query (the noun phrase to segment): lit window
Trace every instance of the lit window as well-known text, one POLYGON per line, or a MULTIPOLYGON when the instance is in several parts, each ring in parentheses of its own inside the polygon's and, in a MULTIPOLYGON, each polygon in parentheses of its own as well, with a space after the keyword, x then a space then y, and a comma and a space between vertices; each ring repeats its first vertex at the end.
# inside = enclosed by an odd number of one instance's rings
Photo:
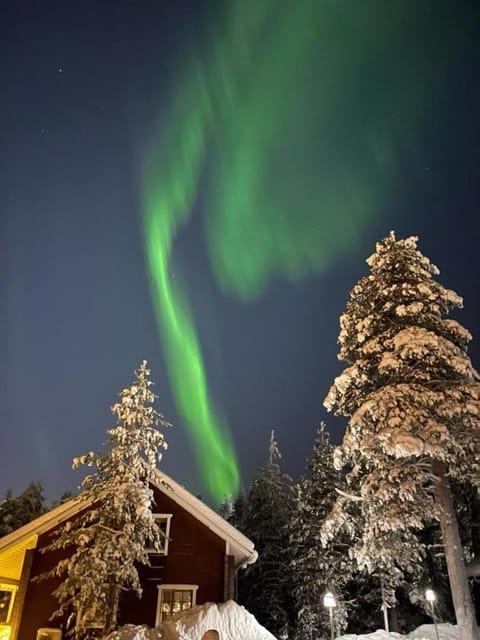
POLYGON ((10 618, 11 612, 13 605, 14 598, 16 590, 16 586, 4 584, 0 584, 0 623, 8 623, 10 618))
POLYGON ((160 550, 156 550, 151 546, 147 543, 146 551, 151 554, 155 554, 156 553, 166 555, 168 554, 168 547, 170 532, 170 525, 172 514, 153 514, 155 521, 160 533, 161 546, 160 550))
POLYGON ((159 593, 157 611, 156 624, 180 612, 195 606, 196 602, 196 593, 198 585, 164 584, 159 586, 159 593))
POLYGON ((4 624, 0 624, 0 640, 10 640, 11 632, 11 627, 8 625, 4 624))

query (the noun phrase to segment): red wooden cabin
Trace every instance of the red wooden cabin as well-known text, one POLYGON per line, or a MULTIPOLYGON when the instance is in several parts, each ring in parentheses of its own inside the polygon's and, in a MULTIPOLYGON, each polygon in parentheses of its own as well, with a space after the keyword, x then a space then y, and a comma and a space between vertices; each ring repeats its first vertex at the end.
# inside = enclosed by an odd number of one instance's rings
MULTIPOLYGON (((235 573, 242 566, 254 561, 256 556, 253 543, 209 507, 161 471, 153 488, 155 499, 154 512, 166 534, 164 553, 150 555, 151 567, 139 567, 143 593, 140 600, 132 593, 125 594, 120 603, 120 623, 146 624, 153 627, 166 617, 182 609, 207 602, 223 602, 234 597, 235 573)), ((58 640, 64 631, 57 621, 48 620, 59 605, 52 594, 59 582, 58 578, 38 582, 33 579, 58 563, 63 553, 59 551, 40 553, 57 527, 78 514, 85 505, 74 498, 50 511, 30 523, 0 539, 0 640, 58 640)))

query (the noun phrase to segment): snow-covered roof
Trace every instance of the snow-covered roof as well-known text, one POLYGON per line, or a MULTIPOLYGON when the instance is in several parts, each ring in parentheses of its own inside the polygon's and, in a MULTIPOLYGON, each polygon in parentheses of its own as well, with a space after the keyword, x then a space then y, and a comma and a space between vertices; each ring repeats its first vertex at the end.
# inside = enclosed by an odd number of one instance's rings
POLYGON ((72 517, 87 505, 88 501, 77 496, 48 511, 34 520, 5 536, 0 538, 0 553, 6 551, 11 547, 33 536, 38 536, 50 530, 61 523, 72 517))
MULTIPOLYGON (((154 484, 159 490, 226 542, 226 553, 233 555, 235 559, 235 567, 255 561, 256 555, 252 542, 207 505, 197 498, 162 471, 157 470, 157 480, 154 484)), ((32 540, 28 547, 35 547, 38 536, 52 529, 56 526, 72 517, 88 505, 88 501, 77 496, 65 502, 25 525, 0 539, 0 553, 27 540, 32 540)))
POLYGON ((76 497, 47 512, 34 520, 0 539, 0 578, 16 581, 20 580, 24 556, 27 549, 32 549, 36 548, 39 536, 44 533, 52 529, 58 524, 72 517, 88 504, 87 500, 76 497))

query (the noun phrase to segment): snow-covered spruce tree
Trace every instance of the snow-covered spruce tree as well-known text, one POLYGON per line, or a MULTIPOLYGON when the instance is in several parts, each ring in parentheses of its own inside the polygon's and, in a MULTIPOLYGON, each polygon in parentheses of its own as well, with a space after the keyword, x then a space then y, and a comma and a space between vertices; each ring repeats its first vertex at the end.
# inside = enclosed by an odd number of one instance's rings
POLYGON ((104 634, 115 628, 121 590, 133 590, 140 596, 141 590, 136 563, 148 564, 146 546, 161 549, 162 541, 151 510, 153 497, 149 483, 154 479, 157 464, 166 445, 163 434, 156 428, 170 426, 152 406, 156 396, 152 393, 147 362, 143 361, 135 374, 134 384, 120 392, 120 400, 111 407, 117 421, 116 426, 107 430, 107 451, 100 453, 91 452, 73 460, 73 468, 85 465, 95 470, 82 480, 80 499, 85 501, 86 508, 77 519, 67 522, 48 549, 72 549, 71 556, 63 560, 48 574, 62 576, 62 582, 55 592, 60 607, 53 616, 67 615, 67 628, 74 632, 75 638, 85 638, 93 627, 101 626, 104 634))
POLYGON ((230 493, 224 494, 224 500, 219 506, 218 512, 225 520, 229 521, 230 518, 233 512, 234 504, 232 496, 230 493))
MULTIPOLYGON (((467 354, 467 345, 471 338, 469 332, 454 320, 443 318, 451 309, 462 306, 461 298, 435 281, 438 269, 416 249, 416 237, 396 241, 393 233, 377 245, 376 252, 367 261, 372 273, 361 279, 353 289, 345 312, 340 319, 339 359, 351 363, 335 381, 325 401, 325 406, 350 419, 343 442, 335 453, 336 466, 346 468, 350 493, 357 496, 364 530, 354 553, 361 564, 374 563, 379 555, 387 558, 387 566, 392 560, 391 540, 410 536, 423 522, 438 519, 440 523, 453 601, 462 640, 473 640, 479 637, 464 565, 457 525, 448 480, 458 478, 480 486, 480 379, 467 354)), ((350 497, 340 496, 325 527, 326 534, 345 522, 345 506, 350 497)))
POLYGON ((43 493, 43 487, 41 483, 33 480, 17 498, 12 497, 11 491, 8 491, 4 499, 0 504, 0 537, 8 534, 35 519, 46 511, 45 500, 43 493))
POLYGON ((242 506, 241 523, 241 531, 252 540, 258 553, 258 560, 239 574, 238 589, 238 601, 248 609, 264 627, 278 637, 287 637, 293 621, 293 604, 291 592, 291 557, 289 541, 289 530, 293 507, 293 490, 291 478, 282 472, 277 462, 280 455, 272 430, 269 448, 269 461, 257 474, 242 506))
POLYGON ((347 622, 347 614, 344 600, 344 588, 352 576, 352 562, 349 558, 347 545, 341 540, 329 541, 324 548, 321 542, 321 526, 332 507, 337 495, 336 488, 339 484, 339 474, 333 466, 333 447, 330 442, 324 422, 318 427, 312 456, 308 459, 305 476, 301 478, 296 487, 296 502, 292 520, 290 540, 293 554, 291 563, 293 592, 297 614, 295 636, 296 640, 310 640, 314 638, 330 638, 329 616, 322 604, 324 594, 329 591, 335 595, 337 606, 334 612, 337 632, 345 630, 347 622))
POLYGON ((246 498, 245 494, 242 488, 239 494, 233 502, 232 509, 231 513, 228 518, 228 522, 234 526, 241 531, 245 530, 244 529, 243 520, 244 522, 244 510, 246 502, 246 498))
POLYGON ((377 629, 382 616, 385 629, 400 631, 398 621, 400 610, 409 609, 409 599, 412 604, 418 604, 417 594, 425 574, 425 549, 415 531, 399 528, 388 530, 377 531, 375 536, 365 537, 366 517, 366 505, 357 499, 361 491, 361 481, 355 483, 351 476, 347 476, 348 485, 345 491, 338 496, 331 512, 322 525, 322 540, 325 545, 332 539, 337 540, 341 536, 349 542, 349 557, 356 561, 357 569, 353 582, 348 587, 348 591, 352 597, 350 601, 350 615, 353 619, 361 620, 360 627, 363 633, 377 629))
POLYGON ((15 508, 15 503, 11 489, 7 489, 4 499, 0 503, 0 538, 14 530, 15 526, 11 525, 14 520, 15 508))

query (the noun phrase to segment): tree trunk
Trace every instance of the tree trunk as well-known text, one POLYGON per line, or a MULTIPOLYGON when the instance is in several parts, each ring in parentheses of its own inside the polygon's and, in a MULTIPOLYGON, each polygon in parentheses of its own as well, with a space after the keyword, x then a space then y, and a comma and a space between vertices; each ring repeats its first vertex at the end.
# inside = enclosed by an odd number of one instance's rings
POLYGON ((393 632, 400 633, 400 627, 398 619, 398 608, 399 607, 395 606, 389 609, 390 623, 390 631, 393 632))
MULTIPOLYGON (((478 494, 476 491, 472 498, 471 514, 472 524, 471 536, 472 538, 472 552, 475 559, 480 560, 480 499, 478 494)), ((478 580, 474 580, 472 586, 472 590, 477 619, 477 623, 480 622, 480 584, 478 580)))
POLYGON ((108 597, 108 602, 105 614, 104 633, 106 635, 116 629, 118 614, 118 610, 120 590, 117 584, 116 585, 113 581, 111 582, 108 597))
POLYGON ((381 594, 382 604, 382 609, 384 620, 384 628, 387 633, 390 631, 389 627, 388 606, 385 598, 385 594, 382 577, 381 579, 380 577, 381 594))
POLYGON ((436 460, 432 466, 433 472, 438 479, 435 489, 435 500, 439 510, 439 520, 442 533, 446 562, 455 614, 461 640, 480 640, 480 636, 476 621, 475 612, 466 574, 461 543, 449 485, 446 477, 444 464, 436 460))

